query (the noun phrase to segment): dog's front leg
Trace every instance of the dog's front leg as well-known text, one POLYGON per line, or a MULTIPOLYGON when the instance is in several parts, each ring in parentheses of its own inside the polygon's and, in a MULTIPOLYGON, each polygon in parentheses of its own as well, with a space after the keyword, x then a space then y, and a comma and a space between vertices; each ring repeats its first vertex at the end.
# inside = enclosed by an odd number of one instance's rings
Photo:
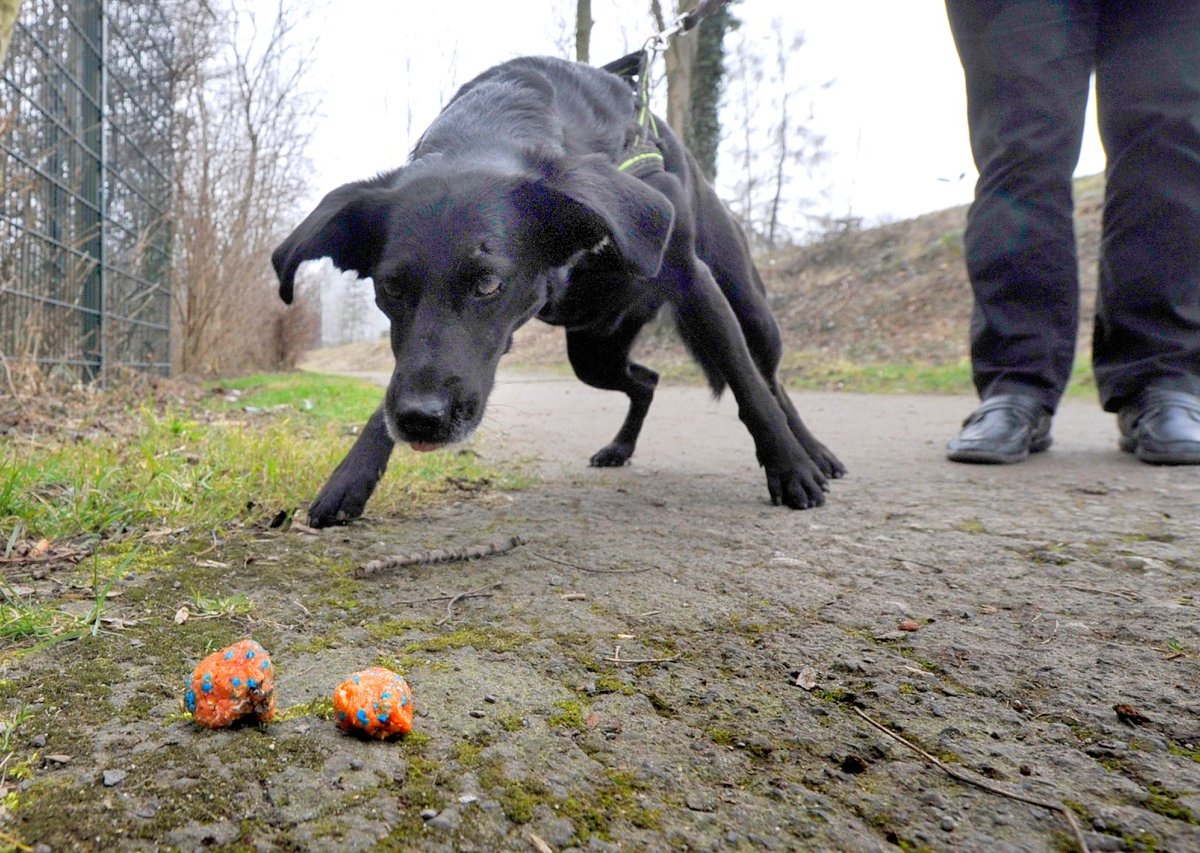
POLYGON ((670 289, 678 321, 691 344, 703 348, 707 362, 720 370, 739 406, 739 415, 755 442, 758 460, 765 470, 772 503, 800 509, 823 505, 827 479, 797 439, 789 425, 786 414, 754 363, 737 319, 706 264, 693 255, 689 260, 677 263, 667 262, 659 277, 670 289))
POLYGON ((318 528, 345 523, 361 515, 379 480, 385 472, 394 444, 386 429, 382 405, 372 414, 348 454, 337 467, 308 510, 309 524, 318 528))

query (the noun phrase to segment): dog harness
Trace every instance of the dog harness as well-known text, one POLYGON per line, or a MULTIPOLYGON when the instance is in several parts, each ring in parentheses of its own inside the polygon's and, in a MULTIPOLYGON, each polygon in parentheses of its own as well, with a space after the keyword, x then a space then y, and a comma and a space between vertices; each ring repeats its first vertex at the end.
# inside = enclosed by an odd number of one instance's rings
MULTIPOLYGON (((638 178, 643 178, 655 172, 663 170, 665 166, 662 141, 657 128, 657 123, 649 107, 649 68, 657 51, 649 47, 640 53, 636 68, 637 84, 635 89, 638 130, 623 153, 623 159, 618 165, 619 170, 638 178)), ((626 65, 626 78, 633 82, 628 73, 630 67, 626 65)))
POLYGON ((641 179, 665 168, 662 141, 649 106, 650 69, 657 55, 666 49, 671 39, 696 27, 701 20, 713 14, 727 0, 700 0, 693 9, 680 15, 670 26, 648 39, 642 50, 606 64, 604 69, 624 78, 633 85, 635 76, 637 81, 635 88, 638 131, 624 152, 618 169, 641 179))

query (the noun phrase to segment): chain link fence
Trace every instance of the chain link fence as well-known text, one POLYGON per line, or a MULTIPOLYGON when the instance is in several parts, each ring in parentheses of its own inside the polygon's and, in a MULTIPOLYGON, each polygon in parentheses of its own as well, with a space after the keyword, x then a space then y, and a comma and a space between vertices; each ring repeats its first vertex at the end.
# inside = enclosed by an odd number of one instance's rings
POLYGON ((172 143, 174 37, 159 0, 24 0, 0 81, 0 356, 68 367, 83 379, 101 379, 117 365, 161 373, 170 371, 172 143))

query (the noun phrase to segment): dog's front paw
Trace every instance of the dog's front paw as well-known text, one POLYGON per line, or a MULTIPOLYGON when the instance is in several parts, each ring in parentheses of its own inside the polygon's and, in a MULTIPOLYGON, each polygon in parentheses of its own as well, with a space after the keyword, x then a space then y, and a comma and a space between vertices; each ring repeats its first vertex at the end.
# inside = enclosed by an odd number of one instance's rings
POLYGON ((335 479, 330 480, 322 489, 308 510, 309 525, 315 528, 321 528, 348 523, 361 516, 374 489, 374 483, 364 483, 360 481, 340 483, 335 479))
POLYGON ((619 442, 613 442, 600 449, 589 460, 589 465, 593 467, 620 467, 627 464, 633 452, 633 445, 619 442))
POLYGON ((767 468, 766 474, 772 505, 783 505, 793 509, 807 509, 823 505, 825 500, 826 478, 816 466, 810 463, 802 467, 785 470, 767 468))

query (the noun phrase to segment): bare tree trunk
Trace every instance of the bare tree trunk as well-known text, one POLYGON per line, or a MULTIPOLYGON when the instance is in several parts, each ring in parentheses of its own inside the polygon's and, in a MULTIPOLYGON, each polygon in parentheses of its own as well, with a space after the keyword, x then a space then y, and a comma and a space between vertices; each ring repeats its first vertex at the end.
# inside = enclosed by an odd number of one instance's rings
POLYGON ((762 81, 762 76, 758 58, 753 55, 744 40, 736 45, 734 72, 739 84, 737 88, 740 124, 741 144, 739 154, 741 177, 738 183, 739 218, 746 232, 754 236, 757 231, 755 216, 757 204, 756 193, 758 182, 755 172, 754 154, 755 150, 753 117, 755 104, 754 95, 762 81))
MULTIPOLYGON (((790 144, 792 130, 790 122, 789 105, 791 94, 785 86, 780 104, 780 115, 776 130, 776 159, 773 179, 774 193, 769 208, 767 231, 767 244, 772 251, 776 246, 780 210, 786 178, 786 167, 792 158, 792 151, 790 144)), ((781 30, 776 29, 777 51, 776 59, 780 77, 786 84, 788 59, 789 54, 784 42, 781 30)))
POLYGON ((588 63, 590 54, 590 36, 593 24, 591 0, 577 0, 576 9, 575 50, 575 57, 578 62, 588 63))
MULTIPOLYGON (((717 111, 723 74, 723 41, 725 33, 735 22, 727 7, 723 6, 712 16, 702 21, 697 29, 673 38, 663 54, 667 81, 667 122, 682 138, 699 161, 706 174, 713 178, 716 171, 716 150, 719 134, 717 111)), ((651 0, 651 14, 660 31, 667 27, 660 0, 651 0)), ((695 0, 675 0, 674 10, 678 15, 695 6, 695 0)))
POLYGON ((743 37, 731 41, 727 121, 736 134, 729 138, 739 165, 733 208, 756 246, 776 248, 804 233, 804 210, 815 203, 813 174, 823 159, 823 137, 811 130, 811 99, 808 120, 803 117, 807 86, 794 80, 792 59, 803 47, 803 33, 796 32, 789 38, 777 20, 773 29, 775 41, 773 62, 764 62, 765 51, 743 37), (803 171, 806 180, 797 181, 803 171))
POLYGON ((7 54, 9 45, 19 10, 19 0, 0 0, 0 67, 2 67, 7 54))
POLYGON ((720 103, 726 74, 725 63, 725 49, 726 33, 741 23, 734 17, 728 4, 720 7, 709 17, 701 21, 695 33, 696 55, 691 86, 690 111, 690 136, 684 139, 705 175, 712 181, 717 173, 718 148, 721 140, 721 117, 720 103))
MULTIPOLYGON (((664 62, 667 79, 667 122, 681 137, 686 138, 690 127, 690 111, 693 69, 696 55, 696 40, 685 36, 672 39, 664 53, 664 62)), ((651 0, 650 11, 656 25, 660 31, 666 29, 667 25, 659 0, 651 0)), ((683 7, 689 4, 688 0, 675 0, 675 12, 682 11, 683 7)))

